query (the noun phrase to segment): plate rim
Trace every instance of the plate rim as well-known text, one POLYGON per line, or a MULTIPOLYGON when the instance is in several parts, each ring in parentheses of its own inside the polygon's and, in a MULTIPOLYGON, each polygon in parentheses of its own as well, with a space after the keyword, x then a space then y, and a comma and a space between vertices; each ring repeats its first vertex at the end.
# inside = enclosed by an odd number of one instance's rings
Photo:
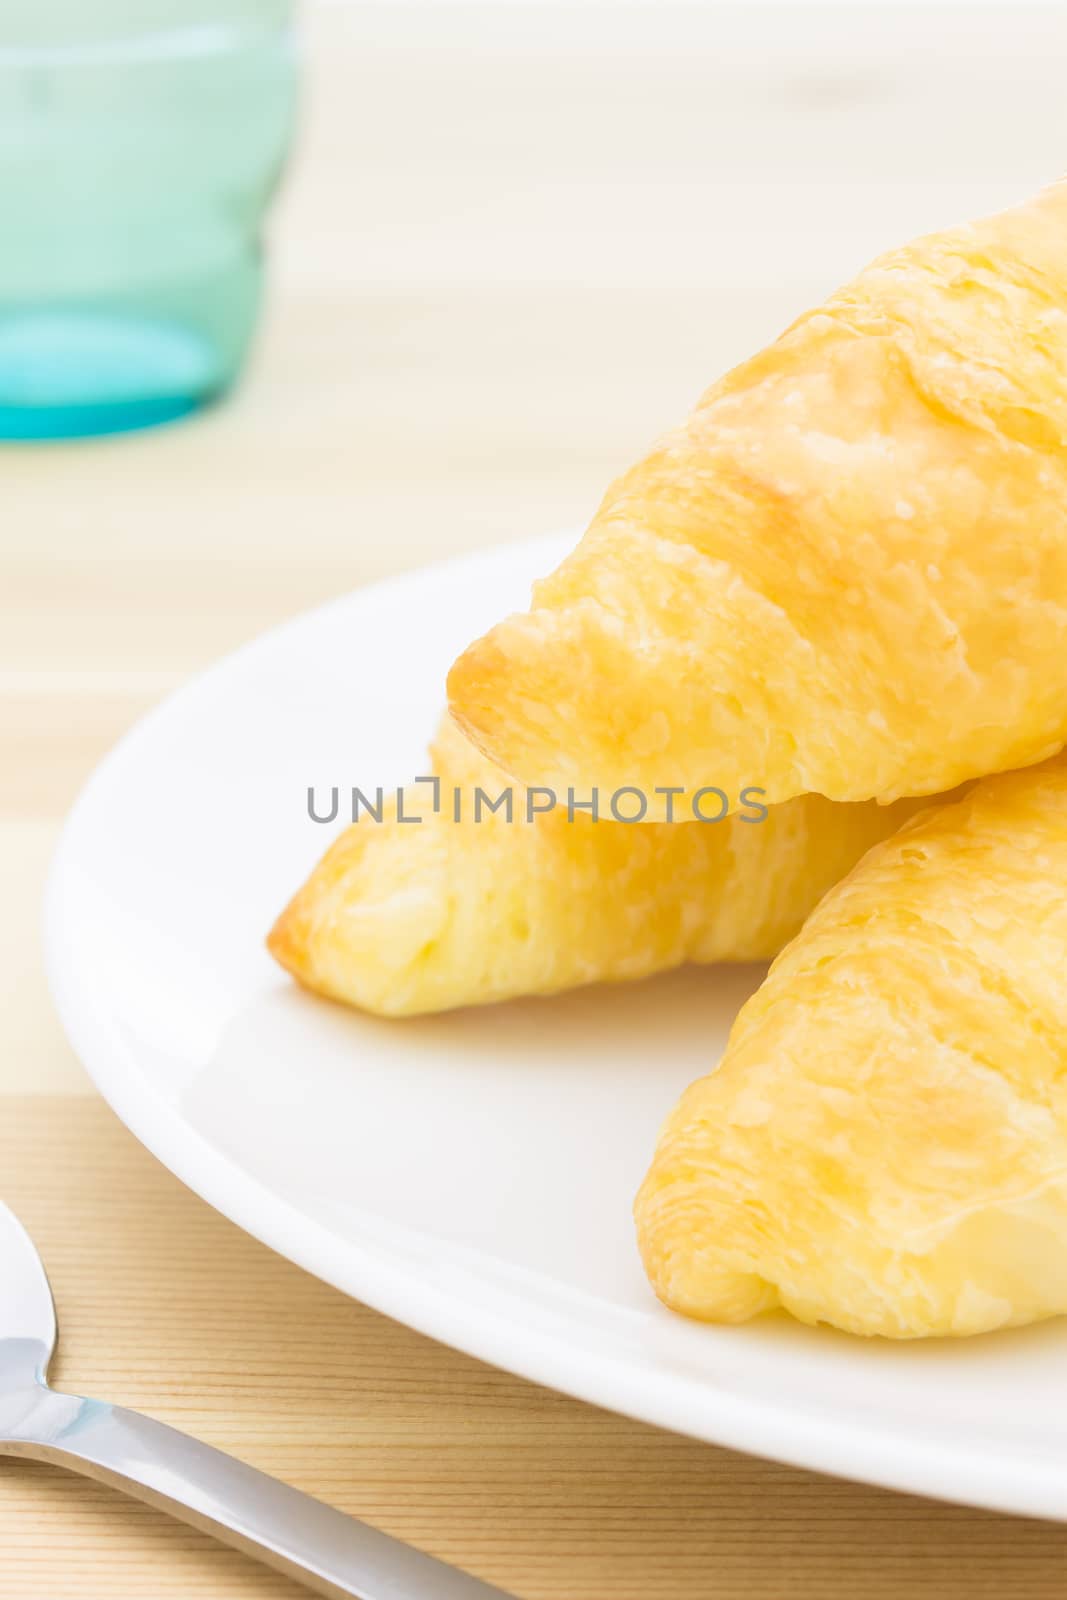
POLYGON ((635 1365, 618 1356, 590 1350, 482 1304, 474 1315, 460 1298, 340 1236, 241 1168, 188 1123, 145 1074, 78 978, 77 961, 62 936, 81 835, 90 803, 145 734, 204 683, 326 613, 422 581, 473 570, 559 544, 560 534, 473 549, 354 588, 275 624, 189 677, 139 717, 94 767, 67 814, 48 869, 43 908, 44 965, 49 989, 65 1034, 99 1094, 144 1147, 198 1196, 261 1243, 339 1291, 437 1341, 527 1380, 637 1420, 713 1444, 867 1484, 997 1511, 1067 1522, 1067 1468, 1002 1453, 994 1464, 989 1453, 888 1432, 874 1424, 821 1415, 813 1429, 811 1412, 761 1400, 757 1395, 646 1368, 635 1385, 635 1365))

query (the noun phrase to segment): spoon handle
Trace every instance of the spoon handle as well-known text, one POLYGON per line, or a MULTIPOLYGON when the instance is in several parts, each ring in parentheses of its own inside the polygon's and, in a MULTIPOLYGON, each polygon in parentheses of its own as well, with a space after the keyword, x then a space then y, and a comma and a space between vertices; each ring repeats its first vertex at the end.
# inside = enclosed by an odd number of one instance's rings
POLYGON ((122 1407, 61 1394, 41 1386, 31 1398, 16 1436, 0 1440, 0 1452, 50 1461, 108 1484, 160 1508, 278 1570, 323 1595, 344 1600, 509 1600, 503 1592, 459 1571, 171 1427, 122 1407))

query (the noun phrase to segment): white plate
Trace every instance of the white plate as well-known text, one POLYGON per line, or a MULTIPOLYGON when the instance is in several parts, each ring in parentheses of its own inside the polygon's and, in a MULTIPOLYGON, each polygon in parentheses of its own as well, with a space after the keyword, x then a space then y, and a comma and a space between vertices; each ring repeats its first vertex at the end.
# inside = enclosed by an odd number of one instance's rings
POLYGON ((691 1325, 656 1305, 636 1255, 629 1209, 661 1121, 681 1087, 715 1063, 734 1011, 760 976, 755 970, 686 972, 647 984, 398 1024, 367 1019, 297 992, 263 952, 264 930, 333 832, 307 818, 307 786, 395 784, 421 770, 446 667, 458 649, 507 608, 525 604, 530 578, 550 568, 566 540, 471 557, 364 590, 271 633, 183 689, 140 724, 101 765, 70 817, 53 870, 47 912, 47 948, 54 993, 71 1039, 105 1097, 139 1138, 189 1186, 259 1239, 350 1294, 439 1339, 546 1385, 704 1439, 891 1486, 1045 1516, 1067 1518, 1067 1325, 1058 1324, 961 1343, 867 1343, 774 1318, 734 1330, 691 1325))

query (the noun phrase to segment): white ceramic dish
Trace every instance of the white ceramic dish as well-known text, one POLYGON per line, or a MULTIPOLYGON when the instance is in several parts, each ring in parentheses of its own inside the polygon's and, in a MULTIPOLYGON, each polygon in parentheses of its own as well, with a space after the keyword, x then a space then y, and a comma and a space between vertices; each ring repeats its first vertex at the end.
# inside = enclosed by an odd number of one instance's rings
POLYGON ((680 1088, 715 1062, 734 1012, 761 974, 751 970, 692 971, 642 985, 405 1023, 377 1022, 300 994, 269 961, 261 941, 272 918, 334 831, 307 818, 306 788, 397 783, 421 770, 447 664, 459 648, 508 607, 525 604, 530 578, 551 567, 562 543, 546 541, 453 562, 359 592, 267 635, 184 688, 143 721, 103 763, 75 806, 58 851, 47 901, 47 949, 54 994, 70 1037, 104 1095, 138 1137, 189 1186, 251 1233, 342 1290, 443 1341, 560 1390, 701 1438, 886 1485, 1042 1516, 1067 1518, 1067 1325, 1055 1324, 964 1343, 867 1343, 774 1318, 734 1330, 690 1325, 656 1305, 646 1285, 634 1247, 629 1208, 661 1120, 680 1088))

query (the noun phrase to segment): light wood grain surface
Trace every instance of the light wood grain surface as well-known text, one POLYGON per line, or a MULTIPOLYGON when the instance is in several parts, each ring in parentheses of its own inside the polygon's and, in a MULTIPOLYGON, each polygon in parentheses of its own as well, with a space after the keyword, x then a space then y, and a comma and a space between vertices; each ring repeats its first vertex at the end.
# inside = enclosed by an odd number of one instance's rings
MULTIPOLYGON (((170 1420, 531 1600, 689 1600, 698 1597, 1044 1597, 1067 1590, 1067 1528, 991 1516, 840 1483, 689 1442, 569 1401, 436 1346, 311 1280, 218 1218, 143 1152, 94 1095, 62 1037, 48 1001, 37 942, 41 885, 62 816, 90 766, 143 709, 196 668, 285 615, 368 579, 454 550, 582 522, 608 479, 716 373, 878 248, 919 229, 1003 201, 1054 174, 1067 130, 1059 76, 1067 34, 1062 10, 984 10, 979 21, 925 7, 908 22, 887 8, 718 11, 666 6, 437 5, 311 9, 304 123, 294 171, 276 219, 271 313, 247 383, 230 405, 184 426, 123 441, 0 452, 0 1016, 0 1188, 38 1237, 54 1279, 63 1334, 56 1379, 170 1420)), ((288 1596, 296 1590, 158 1515, 49 1469, 0 1463, 0 1600, 288 1596)))

